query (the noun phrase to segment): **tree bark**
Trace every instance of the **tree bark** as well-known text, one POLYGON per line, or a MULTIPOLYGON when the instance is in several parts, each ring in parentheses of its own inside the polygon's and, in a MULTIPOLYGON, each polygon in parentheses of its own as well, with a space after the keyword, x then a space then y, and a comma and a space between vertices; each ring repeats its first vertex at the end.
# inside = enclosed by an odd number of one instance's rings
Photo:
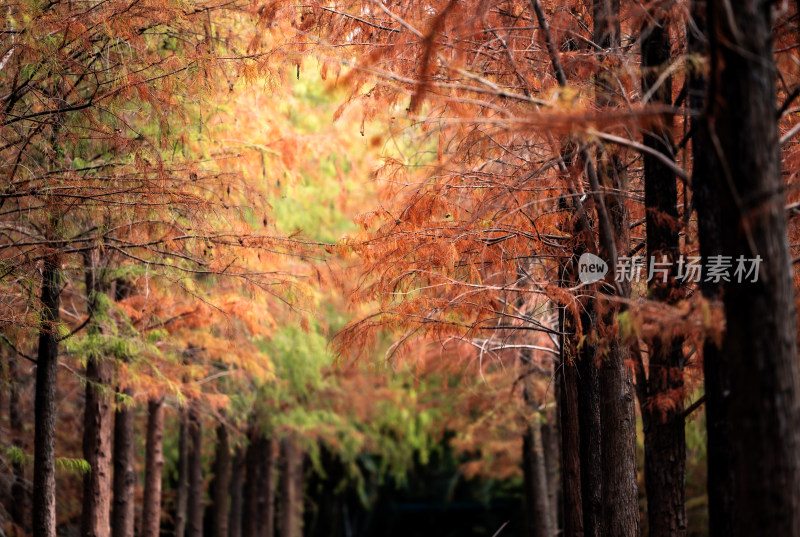
MULTIPOLYGON (((583 477, 581 467, 583 461, 582 440, 580 425, 581 420, 578 364, 580 360, 578 328, 577 323, 582 320, 576 313, 565 306, 559 309, 559 327, 561 332, 559 364, 557 378, 561 388, 557 390, 559 427, 561 438, 561 469, 563 496, 563 531, 565 537, 584 537, 583 499, 582 492, 583 477)), ((578 279, 576 271, 580 250, 585 248, 585 243, 591 240, 591 230, 579 220, 574 223, 568 223, 565 228, 566 234, 578 237, 572 259, 559 268, 559 286, 564 287, 572 287, 578 279)), ((564 210, 570 210, 570 205, 563 196, 559 201, 559 207, 564 210)), ((561 72, 557 54, 553 58, 554 70, 561 72)), ((573 198, 572 209, 573 214, 579 209, 573 198)), ((571 166, 575 163, 568 161, 568 155, 565 159, 571 166)), ((581 326, 580 333, 585 330, 581 326)))
MULTIPOLYGON (((542 412, 543 420, 541 424, 541 429, 547 485, 547 495, 553 534, 560 534, 560 519, 559 515, 561 499, 561 489, 559 477, 559 466, 560 452, 558 423, 556 418, 558 414, 557 407, 554 412, 542 412)), ((560 391, 556 380, 555 391, 560 391)), ((556 395, 555 400, 557 405, 558 396, 556 395)))
POLYGON ((302 464, 302 453, 292 438, 288 437, 281 441, 280 504, 280 537, 301 537, 302 523, 302 478, 301 474, 302 464))
MULTIPOLYGON (((601 532, 602 537, 639 537, 638 485, 636 474, 636 433, 635 400, 632 373, 626 365, 629 360, 628 348, 623 345, 615 331, 616 318, 621 308, 612 304, 607 305, 610 309, 603 314, 600 324, 604 341, 607 350, 601 358, 600 375, 600 396, 602 492, 605 500, 602 505, 601 532)), ((622 199, 613 194, 609 199, 610 214, 621 248, 617 251, 627 251, 629 247, 629 224, 627 210, 622 199)), ((622 285, 621 298, 630 297, 630 286, 622 285)), ((618 164, 614 161, 614 166, 619 176, 618 164)), ((607 251, 601 250, 606 257, 610 257, 607 251)))
POLYGON ((540 425, 535 410, 534 415, 523 436, 523 468, 525 495, 526 533, 527 537, 550 537, 554 535, 548 498, 547 477, 545 466, 545 457, 540 425))
MULTIPOLYGON (((602 491, 600 397, 600 388, 599 371, 595 361, 595 346, 590 341, 592 328, 597 326, 592 313, 582 315, 583 345, 580 350, 580 357, 577 363, 577 387, 580 443, 580 467, 583 528, 585 537, 599 537, 602 507, 602 491)), ((586 305, 589 310, 591 305, 586 305)))
MULTIPOLYGON (((120 405, 116 407, 114 430, 114 489, 112 537, 134 537, 135 509, 135 487, 136 483, 135 462, 135 448, 134 411, 129 404, 120 405)), ((129 400, 133 394, 131 388, 124 388, 121 393, 129 400)))
MULTIPOLYGON (((709 522, 709 536, 714 537, 728 537, 733 535, 733 499, 735 487, 733 475, 730 429, 728 418, 730 397, 730 369, 729 359, 714 340, 708 339, 703 343, 703 358, 707 439, 707 479, 709 522)), ((693 160, 692 175, 693 204, 696 210, 699 246, 703 266, 708 266, 710 257, 722 255, 720 209, 716 193, 713 151, 706 120, 693 115, 691 121, 691 139, 693 160)), ((691 0, 691 11, 692 23, 687 29, 689 53, 708 58, 708 32, 705 0, 691 0)), ((699 68, 689 71, 688 90, 689 106, 696 113, 707 113, 707 100, 708 82, 704 72, 699 68)), ((720 300, 721 283, 703 280, 699 287, 705 298, 711 301, 720 300)))
POLYGON ((243 474, 245 458, 244 452, 241 447, 236 447, 232 463, 232 474, 230 486, 230 497, 231 501, 230 505, 229 522, 229 537, 242 537, 243 499, 243 474))
MULTIPOLYGON (((602 307, 607 310, 598 315, 598 333, 606 350, 600 357, 600 369, 601 471, 603 501, 600 534, 604 537, 633 537, 639 535, 638 487, 636 477, 636 459, 635 452, 636 430, 634 389, 631 372, 626 366, 628 354, 615 329, 620 306, 613 299, 602 307)), ((614 294, 623 299, 630 297, 630 285, 614 285, 617 255, 626 255, 629 249, 629 221, 627 208, 621 195, 627 188, 621 155, 604 153, 598 161, 596 187, 603 189, 595 196, 600 232, 600 255, 609 261, 611 272, 605 279, 615 290, 614 294)), ((614 78, 603 66, 608 63, 605 57, 618 55, 620 44, 619 0, 593 0, 593 40, 601 48, 597 55, 601 66, 596 75, 596 100, 599 108, 612 107, 617 101, 614 78)))
MULTIPOLYGON (((584 535, 581 488, 581 475, 580 438, 578 408, 578 389, 577 370, 571 358, 562 349, 574 349, 565 335, 562 346, 560 403, 559 401, 561 440, 561 468, 563 492, 563 528, 565 537, 579 537, 584 535)), ((568 328, 562 331, 567 333, 568 328)), ((568 323, 563 323, 566 328, 568 323)))
POLYGON ((189 428, 188 412, 185 407, 181 407, 180 412, 180 416, 178 466, 178 480, 176 494, 175 531, 175 537, 184 537, 186 525, 187 505, 189 483, 188 470, 189 467, 188 462, 189 428))
MULTIPOLYGON (((643 420, 645 453, 645 478, 649 535, 653 537, 681 537, 686 535, 685 490, 685 443, 683 397, 683 339, 668 335, 648 339, 649 361, 647 378, 640 374, 637 390, 643 420)), ((682 297, 676 269, 680 252, 678 234, 678 193, 675 175, 666 164, 647 152, 643 156, 644 168, 646 223, 646 242, 649 266, 653 263, 669 262, 670 270, 666 281, 657 271, 648 285, 652 299, 671 305, 682 297)), ((670 61, 669 17, 663 7, 656 5, 651 9, 641 35, 642 93, 652 93, 651 102, 665 107, 672 104, 672 80, 670 76, 662 77, 670 61)), ((660 114, 643 134, 643 144, 674 160, 672 148, 672 115, 660 114)))
POLYGON ((608 106, 614 103, 615 90, 612 75, 603 66, 606 56, 616 54, 620 45, 620 20, 619 16, 620 6, 620 0, 592 0, 593 28, 592 27, 593 41, 599 48, 597 55, 602 65, 596 74, 596 100, 601 107, 608 106))
POLYGON ((260 504, 264 504, 266 500, 258 500, 264 494, 263 479, 266 456, 266 438, 253 426, 250 432, 245 464, 246 468, 246 478, 244 500, 244 513, 242 529, 242 537, 261 537, 263 530, 260 523, 260 504))
POLYGON ((84 423, 83 448, 84 458, 91 467, 91 471, 84 475, 83 500, 83 508, 81 532, 83 537, 108 537, 110 533, 111 479, 111 452, 112 416, 110 403, 106 394, 102 393, 103 387, 109 387, 111 380, 111 364, 102 358, 90 357, 87 362, 86 373, 86 397, 84 423))
POLYGON ((275 441, 270 439, 253 427, 250 434, 250 444, 247 451, 245 464, 247 477, 245 488, 243 527, 243 537, 273 537, 275 533, 275 492, 276 458, 275 454, 277 447, 275 441))
POLYGON ((636 477, 635 456, 636 423, 635 416, 633 386, 631 375, 625 366, 627 352, 615 337, 610 343, 610 349, 601 366, 601 419, 603 424, 602 437, 602 488, 605 501, 603 502, 601 535, 606 536, 638 536, 639 530, 638 487, 636 477))
POLYGON ((164 414, 163 399, 151 399, 148 403, 148 414, 145 461, 145 485, 144 489, 142 523, 141 537, 159 537, 160 529, 161 502, 162 490, 162 471, 164 462, 162 449, 163 441, 164 414))
MULTIPOLYGON (((83 477, 83 503, 81 533, 82 537, 109 537, 111 528, 110 521, 111 493, 111 454, 112 418, 111 405, 107 394, 102 393, 111 385, 111 363, 106 359, 92 352, 87 359, 86 372, 86 386, 83 439, 83 457, 92 469, 83 477)), ((95 315, 97 308, 97 294, 105 290, 99 275, 98 254, 96 250, 88 250, 84 255, 85 282, 89 315, 95 315)), ((99 332, 100 328, 92 321, 87 328, 88 333, 99 332)))
POLYGON ((276 463, 277 442, 272 438, 270 438, 265 441, 264 461, 262 466, 263 470, 263 478, 261 486, 264 493, 259 495, 259 500, 263 499, 263 505, 260 503, 260 511, 263 515, 260 537, 274 537, 275 531, 276 463))
POLYGON ((296 528, 295 535, 298 537, 303 537, 305 508, 304 498, 305 484, 305 454, 303 450, 293 437, 294 449, 295 465, 294 478, 294 486, 296 502, 295 517, 295 522, 296 528))
POLYGON ((189 409, 189 449, 188 462, 189 470, 188 474, 189 478, 186 537, 202 537, 203 531, 204 488, 202 458, 202 431, 199 417, 193 407, 189 409))
POLYGON ((214 468, 213 517, 213 537, 228 537, 228 523, 230 500, 229 493, 231 478, 231 462, 228 432, 224 424, 220 424, 217 428, 217 444, 214 468))
POLYGON ((33 500, 32 513, 33 537, 56 537, 56 499, 55 462, 56 384, 58 345, 57 327, 59 320, 60 290, 60 258, 55 256, 45 258, 42 277, 41 302, 42 308, 37 357, 35 406, 33 500))
POLYGON ((735 486, 732 535, 800 536, 800 375, 797 357, 797 331, 792 267, 788 244, 775 101, 775 68, 772 46, 772 3, 710 0, 708 13, 711 30, 711 83, 709 103, 708 128, 716 150, 715 183, 720 212, 722 254, 730 256, 735 267, 739 259, 761 258, 757 281, 745 278, 725 284, 723 297, 727 326, 722 352, 729 361, 730 397, 727 402, 735 486))
MULTIPOLYGON (((135 418, 134 409, 131 405, 133 390, 127 387, 117 391, 123 395, 123 402, 117 402, 115 410, 114 430, 113 461, 114 467, 113 492, 112 537, 134 537, 135 519, 135 488, 137 480, 135 469, 135 418)), ((119 301, 128 297, 131 292, 131 285, 123 279, 117 279, 114 284, 114 300, 119 301)))

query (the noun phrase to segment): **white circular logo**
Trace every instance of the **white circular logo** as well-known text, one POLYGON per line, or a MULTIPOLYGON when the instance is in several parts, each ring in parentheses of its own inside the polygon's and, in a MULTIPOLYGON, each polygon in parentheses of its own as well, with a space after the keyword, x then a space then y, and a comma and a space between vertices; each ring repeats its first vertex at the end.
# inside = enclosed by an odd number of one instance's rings
POLYGON ((602 258, 590 253, 585 253, 580 256, 578 265, 579 271, 579 279, 582 283, 587 284, 593 283, 602 280, 608 271, 608 265, 602 258))

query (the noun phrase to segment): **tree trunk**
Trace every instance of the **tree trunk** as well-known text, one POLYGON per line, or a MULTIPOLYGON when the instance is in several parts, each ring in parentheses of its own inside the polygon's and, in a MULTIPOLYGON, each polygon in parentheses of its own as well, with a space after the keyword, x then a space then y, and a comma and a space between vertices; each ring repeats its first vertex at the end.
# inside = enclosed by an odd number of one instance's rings
MULTIPOLYGON (((112 537, 134 537, 135 519, 135 488, 137 480, 135 469, 135 414, 132 406, 133 390, 127 387, 122 389, 118 387, 117 391, 122 395, 122 402, 118 401, 115 408, 113 458, 114 471, 113 488, 112 537)), ((130 283, 123 279, 116 279, 113 285, 113 292, 114 300, 118 302, 130 296, 132 289, 130 283)))
POLYGON ((261 537, 263 530, 260 521, 262 512, 260 506, 266 503, 264 499, 258 499, 264 495, 263 477, 264 473, 264 464, 266 460, 266 439, 254 426, 250 432, 249 438, 250 442, 246 454, 246 479, 244 499, 244 513, 242 529, 242 537, 261 537))
POLYGON ((109 387, 111 380, 111 364, 102 358, 90 357, 87 362, 86 373, 86 394, 83 442, 83 457, 91 467, 91 471, 84 475, 83 498, 83 508, 81 532, 82 537, 108 537, 110 533, 111 479, 111 452, 112 416, 110 403, 107 395, 103 393, 103 389, 109 387))
POLYGON ((189 426, 188 413, 185 407, 181 407, 180 412, 180 420, 178 456, 178 480, 176 494, 175 531, 175 537, 184 537, 186 525, 188 486, 189 481, 188 472, 188 460, 189 426))
MULTIPOLYGON (((522 379, 523 385, 522 395, 527 411, 527 422, 522 435, 522 465, 524 481, 524 502, 525 534, 529 537, 552 537, 554 533, 554 521, 551 514, 544 446, 542 441, 541 424, 543 417, 540 412, 539 405, 533 394, 533 382, 532 373, 528 372, 522 379)), ((532 354, 528 353, 520 358, 520 367, 525 368, 527 364, 532 363, 532 354)))
POLYGON ((601 534, 605 537, 639 536, 638 486, 636 477, 635 454, 636 425, 632 376, 625 366, 627 352, 616 338, 611 340, 609 352, 604 359, 600 374, 601 384, 601 419, 603 424, 602 437, 602 488, 605 501, 603 502, 601 534))
POLYGON ((248 448, 245 461, 247 478, 245 489, 243 528, 243 537, 273 537, 275 533, 275 484, 276 462, 275 452, 277 448, 275 441, 266 437, 254 427, 250 434, 250 444, 248 448))
MULTIPOLYGON (((111 460, 112 414, 109 396, 103 392, 109 389, 111 382, 112 364, 105 358, 92 353, 87 359, 86 370, 86 386, 83 439, 83 457, 92 469, 83 477, 83 504, 81 528, 81 537, 110 537, 111 482, 111 460)), ((105 290, 98 273, 99 267, 97 250, 92 249, 84 253, 85 284, 88 304, 88 315, 97 314, 97 294, 105 290)), ((101 331, 95 322, 91 322, 86 329, 90 334, 101 331)))
POLYGON ((619 16, 620 6, 620 0, 592 0, 593 24, 593 41, 599 48, 596 52, 601 65, 596 74, 596 99, 599 106, 604 107, 614 104, 615 85, 610 72, 603 67, 606 56, 616 54, 620 44, 620 20, 619 16))
POLYGON ((162 448, 163 440, 164 416, 163 399, 151 399, 148 403, 148 414, 145 461, 145 482, 143 504, 142 524, 141 537, 159 537, 160 529, 162 470, 164 461, 162 448))
POLYGON ((800 536, 800 375, 797 356, 797 332, 792 264, 789 254, 775 102, 775 67, 772 48, 772 3, 711 0, 710 9, 712 73, 708 121, 711 137, 717 149, 716 194, 721 210, 722 254, 730 256, 735 269, 739 261, 760 258, 758 279, 744 277, 740 283, 734 273, 723 294, 727 328, 722 352, 729 361, 730 383, 729 414, 734 483, 733 535, 800 536))
POLYGON ((281 442, 280 505, 280 537, 301 537, 302 523, 302 478, 301 474, 302 464, 302 453, 292 438, 288 437, 281 442))
MULTIPOLYGON (((602 505, 601 532, 602 537, 639 537, 639 523, 638 486, 636 472, 636 427, 634 386, 631 370, 625 365, 629 360, 628 350, 613 331, 620 308, 612 303, 609 310, 603 314, 601 324, 606 352, 601 358, 600 375, 600 417, 602 425, 601 442, 602 493, 605 500, 602 505)), ((620 246, 619 251, 627 252, 629 245, 629 224, 627 210, 622 199, 612 194, 608 199, 610 214, 620 246)), ((622 285, 621 298, 630 298, 630 286, 622 285)), ((617 177, 621 172, 615 155, 613 159, 617 177)))
MULTIPOLYGON (((12 445, 23 451, 23 421, 21 411, 20 384, 21 380, 17 369, 19 357, 10 356, 8 363, 9 391, 8 405, 9 413, 9 423, 12 445)), ((11 489, 11 508, 10 513, 12 522, 26 533, 28 532, 28 492, 26 488, 24 467, 18 459, 12 462, 14 480, 11 489)))
POLYGON ((595 346, 589 342, 590 332, 596 325, 593 314, 582 315, 582 325, 584 340, 577 366, 577 386, 580 444, 580 467, 583 528, 585 537, 600 537, 602 501, 601 480, 602 476, 601 459, 600 385, 598 368, 595 362, 595 346))
POLYGON ((232 463, 232 474, 230 486, 230 501, 229 526, 229 537, 242 537, 243 497, 243 488, 244 452, 241 447, 236 447, 232 463))
POLYGON ((33 505, 32 511, 33 527, 33 537, 56 537, 56 501, 55 458, 56 388, 58 341, 57 325, 59 320, 60 286, 60 257, 48 257, 44 261, 41 296, 42 312, 38 346, 36 376, 34 450, 33 505))
MULTIPOLYGON (((648 339, 649 361, 647 380, 641 375, 637 387, 644 428, 645 460, 645 478, 649 535, 653 537, 681 537, 686 535, 685 490, 685 443, 683 397, 683 338, 675 338, 670 334, 648 339)), ((646 223, 646 241, 649 264, 667 262, 670 268, 667 280, 657 272, 649 284, 650 296, 657 301, 672 304, 680 299, 680 286, 676 281, 678 260, 680 253, 678 234, 678 193, 675 175, 667 165, 652 155, 644 153, 644 167, 646 223)), ((670 61, 669 18, 663 7, 654 6, 642 31, 641 45, 643 93, 653 92, 652 103, 664 106, 672 105, 672 80, 670 76, 661 78, 670 61)), ((661 114, 643 136, 644 144, 672 160, 672 115, 661 114)))
MULTIPOLYGON (((581 489, 581 475, 580 438, 578 408, 578 387, 577 370, 571 358, 562 351, 561 368, 561 384, 559 408, 560 412, 561 448, 561 468, 563 492, 563 528, 565 537, 577 537, 584 536, 581 489)), ((571 343, 568 348, 562 345, 562 349, 569 348, 575 350, 571 343)), ((564 344, 569 344, 566 335, 564 344)))
POLYGON ((203 531, 204 488, 202 458, 202 431, 199 417, 193 407, 189 409, 189 448, 188 463, 189 469, 188 473, 189 479, 187 514, 187 537, 202 537, 203 531))
MULTIPOLYGON (((117 404, 115 416, 114 433, 114 489, 112 537, 134 537, 135 497, 136 474, 135 469, 135 449, 134 410, 129 403, 117 404)), ((130 388, 125 388, 122 392, 128 402, 134 393, 130 388)))
POLYGON ((217 428, 217 445, 214 469, 213 516, 213 537, 228 537, 229 499, 229 493, 231 478, 231 462, 228 432, 224 424, 220 424, 217 428))
MULTIPOLYGON (((581 358, 578 348, 579 337, 577 324, 582 318, 565 306, 559 309, 559 327, 561 332, 559 364, 557 378, 561 388, 556 391, 558 400, 559 424, 561 439, 561 469, 563 496, 563 531, 565 537, 581 537, 585 536, 584 527, 583 502, 582 490, 583 478, 581 467, 583 461, 581 423, 579 380, 580 376, 578 368, 581 358)), ((591 231, 578 221, 575 225, 567 225, 564 231, 568 234, 578 237, 573 259, 559 268, 559 283, 561 287, 572 287, 578 279, 576 269, 579 257, 578 253, 591 238, 591 231)), ((563 196, 559 202, 560 208, 568 210, 570 206, 563 196)), ((584 328, 580 327, 580 332, 584 333, 584 328)), ((573 213, 578 209, 573 206, 573 213)))
POLYGON ((305 505, 304 501, 305 497, 304 493, 305 489, 305 454, 302 448, 297 444, 296 440, 292 439, 295 459, 294 463, 295 467, 294 474, 294 494, 296 506, 294 511, 295 515, 295 525, 296 529, 295 533, 296 537, 303 537, 304 525, 305 505))
MULTIPOLYGON (((547 485, 547 495, 553 534, 560 534, 560 519, 559 515, 561 500, 561 490, 559 476, 559 464, 560 452, 558 423, 556 417, 558 413, 557 407, 554 412, 543 412, 543 420, 541 424, 541 429, 547 485)), ((555 391, 560 391, 556 380, 555 391)), ((557 394, 555 398, 557 404, 558 398, 557 394)))
MULTIPOLYGON (((709 525, 709 536, 714 537, 728 537, 733 535, 733 501, 734 485, 731 446, 730 427, 728 420, 730 396, 730 361, 713 340, 707 339, 703 346, 703 357, 707 438, 707 478, 709 525)), ((696 210, 699 246, 703 266, 708 266, 710 257, 722 255, 720 209, 714 183, 715 179, 713 150, 706 121, 692 116, 691 125, 691 138, 693 159, 692 180, 693 204, 696 210)), ((706 0, 691 0, 692 24, 687 29, 689 53, 708 57, 707 41, 706 0)), ((689 74, 688 87, 689 106, 696 113, 707 112, 707 79, 702 69, 692 69, 689 74)), ((720 299, 721 284, 704 280, 699 284, 704 297, 711 301, 720 299)))
POLYGON ((276 462, 277 442, 272 438, 265 440, 265 446, 263 467, 263 478, 261 486, 264 492, 258 496, 260 500, 263 498, 263 507, 260 503, 260 510, 263 515, 261 537, 274 537, 275 531, 276 462))
MULTIPOLYGON (((618 303, 612 300, 602 306, 609 309, 598 316, 598 332, 606 351, 602 353, 599 378, 600 394, 602 494, 605 499, 602 506, 601 533, 602 537, 639 537, 638 487, 636 479, 636 455, 635 451, 636 431, 635 408, 632 375, 626 366, 627 350, 621 343, 613 329, 619 309, 618 303)), ((607 283, 614 285, 617 256, 627 255, 629 248, 629 219, 625 201, 619 193, 627 190, 621 155, 604 153, 598 161, 596 187, 603 190, 595 196, 600 232, 600 255, 609 261, 611 272, 607 277, 607 283)), ((619 53, 620 40, 619 0, 593 0, 593 40, 601 48, 597 55, 601 66, 596 75, 596 101, 600 108, 614 106, 617 100, 615 78, 602 67, 609 62, 605 58, 619 53)), ((630 297, 630 286, 623 284, 616 287, 615 295, 624 299, 630 297)))
POLYGON ((553 537, 553 524, 548 500, 547 477, 545 466, 545 456, 538 416, 534 409, 531 423, 529 423, 523 436, 523 468, 525 495, 526 535, 530 537, 553 537))

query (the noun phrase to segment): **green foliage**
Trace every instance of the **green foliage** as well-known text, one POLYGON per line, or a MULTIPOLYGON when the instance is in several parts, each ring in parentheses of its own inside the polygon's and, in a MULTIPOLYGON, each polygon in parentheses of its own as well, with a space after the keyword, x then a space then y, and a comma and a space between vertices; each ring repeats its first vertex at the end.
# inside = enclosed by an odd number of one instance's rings
POLYGON ((90 357, 100 360, 133 360, 144 354, 147 347, 139 340, 126 335, 108 334, 90 330, 83 334, 69 339, 65 343, 68 352, 80 358, 84 361, 90 357))
POLYGON ((122 392, 115 391, 114 394, 115 402, 118 409, 121 407, 131 407, 134 403, 134 398, 129 395, 122 392))
POLYGON ((307 237, 322 242, 334 243, 342 235, 353 231, 355 227, 350 219, 346 218, 339 206, 343 193, 356 190, 357 186, 353 184, 352 179, 339 181, 338 174, 346 174, 352 165, 347 156, 330 154, 313 158, 317 165, 315 173, 319 172, 323 177, 313 177, 308 173, 303 173, 303 181, 296 184, 291 184, 285 187, 280 198, 273 201, 274 215, 278 229, 291 233, 301 229, 307 237))
MULTIPOLYGON (((58 457, 55 460, 57 470, 72 474, 81 475, 91 472, 91 467, 85 459, 80 458, 58 457)), ((9 462, 13 464, 19 464, 23 466, 29 466, 33 464, 33 455, 25 452, 17 446, 8 446, 5 450, 5 454, 9 462)))
POLYGON ((266 394, 277 402, 300 401, 307 399, 314 389, 321 389, 323 382, 322 368, 333 364, 333 357, 329 351, 325 337, 320 333, 318 324, 307 332, 295 325, 281 326, 270 339, 262 342, 260 346, 263 352, 272 358, 278 382, 265 386, 266 394))
POLYGON ((24 466, 32 463, 33 459, 33 456, 24 452, 20 447, 16 446, 8 446, 6 449, 6 456, 11 464, 18 464, 24 466))
POLYGON ((83 475, 89 473, 92 469, 88 462, 84 459, 80 458, 74 458, 60 457, 56 459, 56 469, 72 474, 83 475))

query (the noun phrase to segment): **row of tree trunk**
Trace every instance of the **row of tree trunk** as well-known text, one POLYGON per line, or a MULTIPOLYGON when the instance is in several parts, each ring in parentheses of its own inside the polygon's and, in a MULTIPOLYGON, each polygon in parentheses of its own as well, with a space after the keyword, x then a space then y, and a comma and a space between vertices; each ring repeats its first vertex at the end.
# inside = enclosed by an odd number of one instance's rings
MULTIPOLYGON (((693 156, 691 192, 697 217, 700 252, 704 262, 715 254, 761 260, 760 278, 757 282, 703 283, 700 290, 708 300, 723 300, 727 331, 721 348, 709 340, 703 346, 708 444, 708 486, 711 535, 800 535, 800 406, 798 402, 797 330, 781 173, 769 4, 693 0, 687 37, 689 53, 710 57, 710 78, 697 68, 688 76, 686 99, 694 111, 690 134, 693 156)), ((647 362, 637 345, 624 345, 613 323, 625 301, 603 300, 588 300, 560 317, 562 340, 557 394, 560 436, 561 504, 560 521, 564 536, 638 536, 640 530, 635 458, 634 392, 639 401, 644 431, 648 535, 654 536, 686 536, 684 411, 683 402, 684 340, 669 334, 646 337, 647 362), (628 348, 634 353, 636 384, 626 364, 628 348)), ((615 258, 630 253, 628 220, 622 196, 626 189, 617 155, 602 149, 596 157, 581 151, 591 188, 598 220, 596 230, 580 217, 583 207, 574 207, 575 262, 582 252, 597 252, 612 265, 606 287, 612 297, 628 299, 630 290, 614 284, 615 258)), ((649 289, 651 299, 671 305, 683 298, 674 268, 680 253, 677 178, 667 162, 644 152, 647 259, 669 261, 674 270, 663 283, 654 277, 649 289)), ((641 34, 642 92, 664 111, 673 105, 672 81, 666 70, 671 60, 669 5, 651 4, 641 34)), ((534 423, 523 438, 529 537, 560 533, 546 502, 556 489, 545 484, 541 427, 534 423)), ((599 66, 596 83, 598 108, 615 106, 614 85, 603 68, 605 57, 619 50, 619 0, 593 0, 594 40, 599 66)), ((643 145, 674 161, 672 113, 661 111, 643 135, 643 145)), ((531 2, 548 45, 556 77, 562 86, 567 84, 538 0, 531 2)), ((561 267, 565 285, 574 286, 577 279, 566 264, 561 267)))
MULTIPOLYGON (((135 489, 137 481, 134 462, 135 445, 134 410, 130 405, 132 390, 112 387, 113 359, 93 353, 86 359, 83 455, 91 469, 84 476, 81 536, 86 537, 133 537, 135 522, 135 489), (118 399, 115 412, 111 401, 118 399)), ((42 320, 36 363, 34 461, 31 524, 27 522, 27 495, 22 464, 14 463, 15 482, 12 487, 12 520, 21 528, 32 528, 34 537, 56 537, 55 433, 56 429, 56 375, 60 338, 58 331, 61 286, 60 259, 54 255, 43 263, 41 296, 42 320)), ((232 470, 229 436, 224 424, 218 425, 213 487, 213 537, 267 537, 275 535, 275 443, 254 432, 247 450, 247 506, 242 508, 242 467, 239 454, 233 459, 238 465, 232 470), (260 498, 255 504, 250 498, 260 498)), ((203 537, 205 502, 201 417, 191 404, 188 409, 181 409, 175 533, 178 537, 203 537)), ((148 401, 145 472, 140 537, 159 537, 162 523, 162 497, 163 443, 165 400, 161 397, 148 401)), ((299 537, 301 532, 303 490, 302 451, 290 437, 281 443, 281 522, 277 525, 280 537, 299 537)), ((101 327, 92 321, 98 314, 100 293, 113 292, 115 300, 123 300, 129 287, 123 282, 114 282, 113 286, 103 280, 98 250, 89 248, 84 255, 85 282, 88 302, 87 330, 99 332, 101 327)), ((21 446, 22 425, 16 368, 17 358, 10 358, 9 421, 14 445, 21 446)))
MULTIPOLYGON (((176 537, 201 537, 210 530, 211 537, 300 537, 302 533, 303 495, 303 452, 294 439, 287 437, 278 443, 252 428, 247 448, 237 447, 233 452, 227 426, 221 423, 217 426, 212 478, 209 484, 209 505, 207 510, 202 450, 203 440, 201 417, 191 404, 188 409, 181 409, 179 446, 178 477, 174 518, 174 533, 176 537), (281 515, 276 524, 275 512, 281 515)), ((164 402, 162 398, 149 401, 146 442, 145 481, 142 514, 141 537, 158 537, 162 530, 162 516, 161 491, 163 460, 162 444, 164 425, 164 402)), ((114 519, 122 524, 113 528, 114 537, 133 537, 133 488, 128 473, 123 472, 119 489, 115 488, 114 519)), ((125 441, 115 447, 115 464, 120 467, 133 467, 132 454, 124 455, 133 443, 125 441)), ((87 500, 92 495, 84 497, 84 516, 86 516, 87 500)), ((110 535, 107 528, 104 533, 94 533, 96 537, 110 535)), ((117 420, 117 426, 126 427, 126 422, 117 420)))
MULTIPOLYGON (((287 437, 279 443, 252 427, 247 447, 232 447, 227 426, 221 423, 217 426, 212 480, 209 485, 210 503, 207 510, 202 449, 203 440, 201 417, 193 404, 180 409, 178 472, 173 534, 177 537, 202 537, 204 531, 214 537, 301 537, 302 531, 304 484, 303 451, 294 439, 287 437)), ((84 475, 81 535, 85 537, 133 537, 135 533, 136 487, 139 479, 135 470, 136 435, 134 425, 135 409, 130 405, 131 389, 119 389, 117 408, 113 411, 111 379, 112 363, 98 356, 87 359, 83 446, 84 458, 92 469, 84 475)), ((24 468, 20 462, 13 463, 15 478, 12 488, 11 519, 24 531, 31 527, 37 535, 55 536, 55 411, 50 424, 39 422, 40 411, 36 419, 37 435, 33 493, 26 489, 24 468), (42 443, 42 429, 51 432, 50 442, 42 443), (51 460, 53 466, 47 467, 42 460, 51 460)), ((165 401, 161 396, 150 400, 147 405, 144 485, 139 536, 158 537, 162 531, 162 488, 164 459, 163 448, 165 401)), ((8 373, 11 388, 7 401, 13 446, 22 447, 23 423, 20 408, 18 358, 8 357, 8 373)), ((44 376, 52 391, 45 404, 41 401, 48 392, 36 391, 37 409, 48 408, 55 397, 55 373, 42 366, 49 358, 55 364, 57 340, 48 332, 41 335, 37 382, 44 376)), ((87 269, 87 288, 100 291, 93 271, 87 269)), ((56 286, 57 276, 53 275, 50 281, 56 286)), ((53 302, 53 311, 57 311, 57 302, 53 302)))

